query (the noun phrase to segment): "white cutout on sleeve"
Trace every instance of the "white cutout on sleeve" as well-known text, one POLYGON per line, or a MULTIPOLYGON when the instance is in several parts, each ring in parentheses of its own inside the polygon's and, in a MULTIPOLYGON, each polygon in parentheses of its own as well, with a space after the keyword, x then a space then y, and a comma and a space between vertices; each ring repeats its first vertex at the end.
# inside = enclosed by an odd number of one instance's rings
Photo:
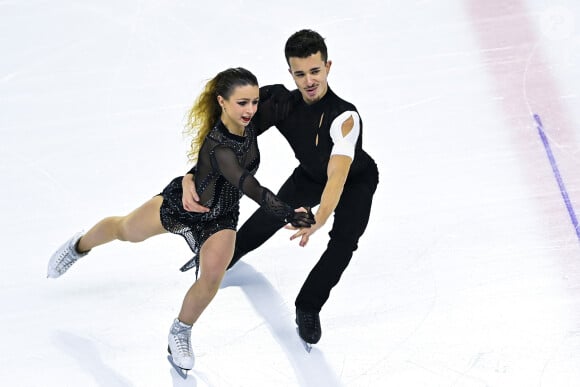
POLYGON ((334 145, 331 152, 331 155, 344 155, 354 159, 355 148, 360 132, 360 120, 356 111, 345 111, 334 119, 330 128, 330 135, 334 145), (351 116, 354 122, 351 131, 345 136, 342 135, 342 126, 351 116))

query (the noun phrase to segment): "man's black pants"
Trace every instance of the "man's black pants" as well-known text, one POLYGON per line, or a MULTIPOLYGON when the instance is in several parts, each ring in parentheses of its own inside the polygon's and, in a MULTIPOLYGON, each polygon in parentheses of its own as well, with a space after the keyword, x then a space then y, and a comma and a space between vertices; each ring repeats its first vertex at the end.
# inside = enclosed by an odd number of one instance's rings
MULTIPOLYGON (((306 279, 295 301, 295 305, 302 310, 314 312, 319 312, 329 297, 331 289, 338 283, 342 274, 348 265, 354 252, 357 248, 359 239, 366 229, 370 214, 373 196, 378 183, 378 170, 375 164, 364 173, 347 180, 339 202, 335 210, 332 228, 329 233, 330 239, 326 249, 306 279)), ((235 253, 230 266, 231 267, 244 255, 260 246, 282 227, 283 223, 260 208, 244 223, 237 233, 235 253)), ((314 181, 305 174, 301 167, 297 167, 280 189, 277 196, 294 208, 305 206, 313 207, 319 204, 324 185, 314 181)))

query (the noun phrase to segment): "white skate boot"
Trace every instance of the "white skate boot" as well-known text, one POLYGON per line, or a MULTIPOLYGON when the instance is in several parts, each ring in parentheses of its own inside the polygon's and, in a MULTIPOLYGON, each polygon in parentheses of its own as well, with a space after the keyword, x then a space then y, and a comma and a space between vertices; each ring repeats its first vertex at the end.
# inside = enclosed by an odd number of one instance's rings
POLYGON ((50 278, 58 278, 63 274, 80 258, 88 254, 88 252, 79 253, 76 249, 76 245, 84 233, 77 233, 54 253, 50 259, 48 264, 47 277, 50 278))
POLYGON ((194 365, 194 357, 191 345, 191 332, 192 326, 183 323, 176 319, 175 319, 170 329, 168 337, 168 350, 170 354, 171 360, 174 365, 182 370, 187 371, 192 369, 194 365))

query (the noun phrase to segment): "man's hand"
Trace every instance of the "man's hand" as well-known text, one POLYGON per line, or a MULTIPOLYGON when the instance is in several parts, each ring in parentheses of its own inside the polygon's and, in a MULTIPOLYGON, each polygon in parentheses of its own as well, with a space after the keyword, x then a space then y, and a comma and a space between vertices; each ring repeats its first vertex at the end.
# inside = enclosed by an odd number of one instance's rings
POLYGON ((182 200, 183 208, 187 211, 192 212, 203 213, 210 212, 209 208, 202 206, 199 202, 199 197, 196 190, 192 174, 186 174, 182 180, 182 191, 183 189, 182 200))
MULTIPOLYGON (((314 222, 306 227, 296 227, 291 224, 286 225, 284 229, 295 230, 299 230, 295 234, 290 237, 290 241, 300 237, 300 241, 299 245, 303 247, 308 243, 310 235, 317 231, 323 224, 319 224, 316 219, 316 215, 312 215, 314 222)), ((311 209, 302 207, 294 211, 298 213, 301 212, 307 212, 312 214, 311 209)))
POLYGON ((322 225, 317 222, 310 227, 306 228, 300 228, 298 229, 289 225, 284 228, 292 230, 299 230, 289 238, 293 240, 297 238, 300 238, 299 246, 304 247, 308 243, 310 236, 316 232, 322 225))

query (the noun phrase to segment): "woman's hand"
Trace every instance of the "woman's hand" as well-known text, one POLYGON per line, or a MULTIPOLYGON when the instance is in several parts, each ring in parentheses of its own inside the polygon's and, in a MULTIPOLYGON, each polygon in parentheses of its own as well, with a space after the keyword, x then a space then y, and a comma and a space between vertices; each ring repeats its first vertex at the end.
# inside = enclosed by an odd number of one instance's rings
POLYGON ((286 220, 290 225, 296 229, 301 228, 311 227, 311 225, 315 223, 314 215, 309 207, 301 207, 294 210, 291 214, 287 216, 286 220))

